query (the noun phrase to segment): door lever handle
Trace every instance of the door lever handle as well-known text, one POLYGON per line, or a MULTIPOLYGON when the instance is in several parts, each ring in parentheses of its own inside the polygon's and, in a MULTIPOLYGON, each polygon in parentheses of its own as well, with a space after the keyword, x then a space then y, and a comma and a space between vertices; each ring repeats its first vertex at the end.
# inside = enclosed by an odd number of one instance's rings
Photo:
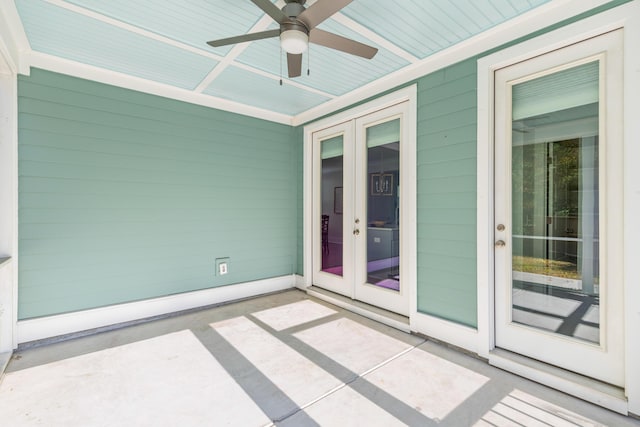
POLYGON ((504 247, 506 245, 505 241, 501 240, 499 240, 495 242, 495 247, 504 247))

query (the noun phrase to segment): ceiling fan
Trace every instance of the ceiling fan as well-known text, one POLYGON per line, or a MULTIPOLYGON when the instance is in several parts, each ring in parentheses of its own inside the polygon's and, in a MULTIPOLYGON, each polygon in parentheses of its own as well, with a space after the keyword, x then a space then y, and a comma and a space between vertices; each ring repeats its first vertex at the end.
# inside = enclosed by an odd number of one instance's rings
POLYGON ((349 4, 353 0, 319 0, 308 8, 303 7, 307 0, 285 0, 285 5, 281 10, 269 0, 250 0, 272 18, 280 25, 279 29, 270 30, 226 38, 207 42, 211 46, 215 47, 275 37, 279 36, 282 49, 287 52, 288 74, 290 78, 301 76, 302 60, 302 54, 307 48, 309 42, 365 58, 370 59, 377 53, 378 49, 345 37, 315 28, 322 22, 349 4))

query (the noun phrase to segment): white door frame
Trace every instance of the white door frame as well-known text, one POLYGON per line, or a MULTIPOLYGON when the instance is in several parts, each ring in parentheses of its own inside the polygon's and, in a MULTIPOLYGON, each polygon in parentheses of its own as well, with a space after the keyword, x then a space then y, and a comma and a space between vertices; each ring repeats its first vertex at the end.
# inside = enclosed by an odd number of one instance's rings
MULTIPOLYGON (((496 70, 619 28, 624 28, 624 95, 640 93, 640 59, 636 52, 637 44, 629 40, 640 40, 640 2, 634 1, 569 25, 482 58, 478 62, 478 77, 477 172, 478 176, 477 189, 477 270, 478 308, 477 351, 479 355, 490 360, 495 347, 494 308, 494 267, 493 247, 494 243, 493 144, 493 114, 494 74, 496 70)), ((640 169, 637 164, 640 154, 640 122, 636 114, 640 109, 640 99, 636 96, 624 96, 624 195, 624 239, 625 347, 625 392, 629 412, 640 415, 640 365, 634 362, 640 359, 640 313, 636 304, 640 299, 640 269, 636 267, 640 254, 637 240, 640 236, 640 223, 636 219, 640 217, 640 169)), ((551 385, 548 379, 540 381, 551 385)))
POLYGON ((409 317, 416 312, 417 271, 416 266, 417 253, 416 192, 416 132, 417 100, 417 85, 412 85, 335 115, 310 124, 304 127, 304 139, 303 226, 303 266, 304 270, 303 287, 306 288, 312 285, 314 228, 312 220, 313 210, 313 169, 314 165, 312 144, 314 133, 333 126, 362 117, 404 102, 408 102, 408 112, 404 119, 408 124, 402 153, 406 153, 402 165, 402 181, 403 203, 401 211, 402 226, 401 231, 401 263, 406 263, 406 278, 401 279, 409 292, 409 317))

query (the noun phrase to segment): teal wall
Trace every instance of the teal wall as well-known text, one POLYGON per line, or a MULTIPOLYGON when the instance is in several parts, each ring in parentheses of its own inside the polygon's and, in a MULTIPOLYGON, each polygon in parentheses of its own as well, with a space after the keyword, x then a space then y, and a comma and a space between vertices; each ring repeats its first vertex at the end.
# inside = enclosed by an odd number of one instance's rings
POLYGON ((19 77, 19 319, 25 319, 295 273, 299 267, 296 224, 299 220, 301 192, 300 182, 301 155, 295 132, 291 127, 35 69, 29 77, 19 77), (230 274, 215 277, 214 258, 230 256, 230 274))
POLYGON ((476 126, 477 119, 476 101, 476 62, 474 58, 438 71, 418 79, 417 167, 417 277, 418 283, 417 302, 419 311, 475 327, 477 315, 476 278, 476 126))

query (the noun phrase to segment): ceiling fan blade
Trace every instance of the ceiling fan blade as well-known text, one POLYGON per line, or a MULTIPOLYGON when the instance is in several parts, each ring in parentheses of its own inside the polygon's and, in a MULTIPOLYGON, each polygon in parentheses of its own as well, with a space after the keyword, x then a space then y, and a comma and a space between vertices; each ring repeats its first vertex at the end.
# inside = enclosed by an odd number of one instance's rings
POLYGON ((297 19, 304 23, 310 31, 322 22, 352 2, 354 0, 318 0, 317 2, 305 10, 297 16, 297 19))
POLYGON ((281 24, 285 22, 290 20, 288 16, 285 14, 276 6, 269 0, 250 0, 278 23, 281 24))
POLYGON ((271 30, 241 35, 227 38, 210 41, 207 42, 210 46, 215 47, 219 47, 227 45, 251 41, 269 38, 276 37, 280 35, 280 29, 271 30))
POLYGON ((333 33, 327 32, 316 28, 310 31, 309 37, 309 41, 313 43, 354 55, 369 59, 373 58, 378 51, 378 49, 356 41, 351 39, 346 38, 333 33))
POLYGON ((293 54, 287 53, 288 76, 291 78, 300 76, 302 67, 302 54, 293 54))

